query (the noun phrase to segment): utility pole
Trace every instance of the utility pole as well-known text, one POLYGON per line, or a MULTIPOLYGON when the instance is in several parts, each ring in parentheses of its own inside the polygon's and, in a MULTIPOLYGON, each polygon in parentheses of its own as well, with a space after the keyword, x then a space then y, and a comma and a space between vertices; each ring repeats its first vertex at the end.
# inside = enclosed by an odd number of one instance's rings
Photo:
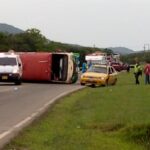
POLYGON ((144 44, 144 51, 149 50, 150 50, 150 44, 146 43, 148 44, 144 44), (147 49, 146 50, 146 48, 147 48, 147 49))

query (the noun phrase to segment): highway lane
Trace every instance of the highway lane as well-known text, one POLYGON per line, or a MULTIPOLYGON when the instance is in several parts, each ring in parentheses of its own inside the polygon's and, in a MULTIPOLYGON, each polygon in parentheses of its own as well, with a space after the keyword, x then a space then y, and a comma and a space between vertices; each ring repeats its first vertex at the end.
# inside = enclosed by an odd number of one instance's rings
POLYGON ((82 88, 79 84, 57 84, 37 83, 24 83, 20 86, 18 86, 11 84, 0 84, 0 148, 4 144, 11 138, 23 127, 44 111, 50 104, 58 98, 62 96, 67 94, 67 92, 69 92, 82 88))

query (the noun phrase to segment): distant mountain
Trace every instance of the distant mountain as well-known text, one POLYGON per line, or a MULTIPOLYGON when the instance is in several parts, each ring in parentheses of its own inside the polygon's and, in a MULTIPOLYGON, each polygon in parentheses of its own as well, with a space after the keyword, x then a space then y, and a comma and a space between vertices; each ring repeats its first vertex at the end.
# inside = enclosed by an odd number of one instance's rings
POLYGON ((111 49, 114 53, 118 53, 122 55, 130 54, 136 52, 128 48, 124 47, 109 47, 109 49, 111 49))
POLYGON ((0 32, 2 32, 10 34, 16 34, 24 32, 24 31, 11 25, 5 24, 4 23, 0 23, 0 32))

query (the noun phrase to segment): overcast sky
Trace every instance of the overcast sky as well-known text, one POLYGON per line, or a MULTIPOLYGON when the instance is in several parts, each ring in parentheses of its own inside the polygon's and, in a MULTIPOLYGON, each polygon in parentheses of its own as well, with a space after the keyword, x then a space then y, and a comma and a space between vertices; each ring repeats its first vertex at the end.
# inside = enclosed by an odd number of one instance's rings
POLYGON ((102 48, 123 46, 135 50, 142 50, 145 44, 147 49, 150 42, 150 0, 0 0, 0 23, 6 23, 12 25, 21 29, 26 30, 30 28, 36 28, 40 30, 43 35, 44 35, 49 39, 55 41, 73 44, 78 44, 84 46, 94 46, 102 48))

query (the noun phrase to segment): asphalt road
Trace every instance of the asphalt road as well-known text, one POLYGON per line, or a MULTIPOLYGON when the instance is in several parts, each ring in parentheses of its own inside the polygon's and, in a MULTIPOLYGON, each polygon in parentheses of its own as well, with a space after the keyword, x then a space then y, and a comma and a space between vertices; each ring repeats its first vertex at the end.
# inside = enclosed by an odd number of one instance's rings
POLYGON ((27 125, 50 106, 50 104, 62 96, 68 94, 66 93, 71 92, 79 89, 82 88, 79 84, 60 84, 34 83, 24 83, 20 86, 16 86, 12 84, 0 84, 0 148, 5 144, 20 131, 23 127, 27 125))

